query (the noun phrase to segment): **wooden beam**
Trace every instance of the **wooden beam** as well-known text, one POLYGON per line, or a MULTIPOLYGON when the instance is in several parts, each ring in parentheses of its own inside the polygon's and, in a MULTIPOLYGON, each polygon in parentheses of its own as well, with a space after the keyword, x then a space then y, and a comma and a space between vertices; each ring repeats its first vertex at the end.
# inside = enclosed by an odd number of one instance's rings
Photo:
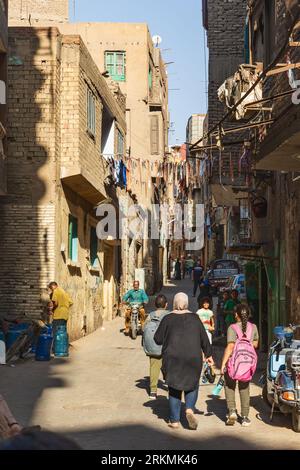
POLYGON ((285 72, 292 69, 299 68, 300 68, 300 63, 296 63, 294 64, 287 64, 283 66, 280 65, 280 66, 274 69, 267 72, 266 76, 272 76, 280 73, 285 72))

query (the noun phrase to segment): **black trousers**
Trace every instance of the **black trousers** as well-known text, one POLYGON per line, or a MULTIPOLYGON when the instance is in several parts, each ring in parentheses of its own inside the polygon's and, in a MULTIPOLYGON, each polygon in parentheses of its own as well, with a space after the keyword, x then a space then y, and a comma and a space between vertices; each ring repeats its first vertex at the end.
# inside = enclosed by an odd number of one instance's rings
POLYGON ((200 291, 201 279, 198 280, 194 280, 194 284, 193 295, 195 296, 197 292, 198 288, 198 286, 200 291))

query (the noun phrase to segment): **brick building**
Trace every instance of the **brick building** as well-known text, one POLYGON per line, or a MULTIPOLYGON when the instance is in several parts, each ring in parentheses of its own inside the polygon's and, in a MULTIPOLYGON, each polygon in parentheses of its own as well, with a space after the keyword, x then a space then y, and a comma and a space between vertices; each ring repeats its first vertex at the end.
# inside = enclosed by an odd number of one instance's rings
MULTIPOLYGON (((160 190, 157 184, 162 163, 168 147, 168 129, 169 125, 168 104, 168 82, 164 63, 159 49, 154 47, 147 24, 123 23, 67 23, 69 0, 49 0, 45 1, 29 0, 25 2, 17 0, 10 0, 10 12, 9 25, 33 26, 32 17, 39 26, 57 26, 62 34, 77 34, 81 36, 101 73, 111 77, 120 87, 126 98, 127 148, 126 153, 131 176, 131 194, 135 201, 149 211, 152 203, 157 203, 160 196, 160 190)), ((123 286, 127 290, 135 277, 137 267, 145 270, 146 289, 152 294, 160 288, 163 276, 161 260, 164 256, 165 246, 160 246, 160 241, 144 240, 135 240, 133 244, 128 240, 128 246, 122 248, 126 258, 123 286)))
MULTIPOLYGON (((225 80, 245 60, 241 47, 245 47, 245 56, 251 65, 257 64, 265 73, 262 86, 264 101, 260 103, 251 119, 243 119, 246 126, 255 125, 247 130, 249 145, 247 152, 247 177, 243 184, 227 180, 226 153, 222 151, 224 173, 219 173, 220 181, 216 186, 215 173, 211 172, 210 189, 218 214, 223 207, 223 218, 227 227, 222 245, 226 256, 236 256, 245 267, 248 302, 252 305, 254 318, 260 329, 262 347, 266 349, 272 337, 272 331, 275 324, 300 323, 300 238, 299 234, 300 206, 299 179, 300 171, 299 154, 300 118, 298 106, 292 100, 292 96, 297 90, 297 81, 300 77, 298 68, 292 65, 299 63, 300 17, 299 2, 279 0, 236 2, 204 2, 204 22, 208 30, 211 67, 218 72, 210 72, 212 77, 209 119, 215 116, 220 119, 224 113, 217 114, 219 105, 217 91, 219 85, 218 76, 224 57, 219 57, 215 49, 220 49, 220 55, 233 54, 232 61, 228 56, 228 64, 223 63, 222 67, 227 75, 219 76, 225 80), (218 25, 217 5, 222 9, 222 25, 218 25), (260 124, 269 119, 271 124, 260 124)), ((231 125, 238 126, 239 122, 231 117, 231 125)), ((224 149, 233 156, 233 146, 224 149)), ((242 164, 239 160, 239 173, 242 164)))
POLYGON ((69 326, 72 339, 79 337, 83 331, 90 332, 102 324, 103 319, 111 319, 117 312, 117 283, 121 275, 120 250, 113 241, 99 241, 96 235, 97 218, 95 208, 110 196, 114 204, 126 192, 116 185, 106 184, 107 178, 111 176, 107 162, 101 155, 101 149, 105 144, 108 128, 114 132, 113 152, 117 153, 120 140, 126 138, 125 99, 119 89, 112 91, 97 67, 80 37, 76 35, 61 35, 57 28, 9 28, 9 40, 10 62, 8 72, 9 91, 8 96, 8 195, 2 199, 0 208, 3 225, 0 237, 0 267, 1 315, 21 316, 25 315, 40 316, 42 307, 39 295, 53 278, 66 289, 74 300, 69 326))
MULTIPOLYGON (((151 204, 158 203, 159 195, 159 190, 156 182, 168 148, 168 131, 169 125, 168 102, 168 81, 165 66, 159 49, 154 47, 147 24, 125 23, 74 23, 61 25, 60 30, 65 33, 75 33, 81 36, 91 54, 101 73, 106 73, 119 84, 122 91, 126 96, 127 136, 127 153, 130 167, 133 175, 132 182, 132 192, 136 195, 138 203, 142 205, 146 210, 150 210, 151 204)), ((163 276, 161 260, 167 247, 161 247, 157 240, 139 240, 129 246, 128 260, 131 260, 125 282, 125 288, 130 286, 135 276, 135 268, 145 268, 145 278, 147 291, 152 294, 160 288, 163 276)))
POLYGON ((6 97, 7 89, 7 58, 8 36, 8 0, 0 2, 0 89, 1 93, 0 106, 0 197, 6 193, 6 137, 7 115, 6 97))

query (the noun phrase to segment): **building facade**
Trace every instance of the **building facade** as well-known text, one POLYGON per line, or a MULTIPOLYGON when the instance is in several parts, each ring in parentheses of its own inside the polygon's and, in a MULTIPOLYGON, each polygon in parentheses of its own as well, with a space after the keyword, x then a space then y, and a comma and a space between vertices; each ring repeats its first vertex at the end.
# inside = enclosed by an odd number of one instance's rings
POLYGON ((127 195, 125 185, 113 180, 116 173, 111 171, 109 161, 103 157, 101 149, 106 145, 107 135, 113 127, 114 138, 113 151, 117 154, 121 139, 126 143, 126 101, 120 90, 112 89, 101 74, 80 37, 76 36, 61 35, 57 28, 35 28, 18 27, 9 29, 9 62, 8 126, 9 130, 7 167, 8 185, 7 195, 1 201, 1 216, 4 228, 1 232, 0 273, 1 315, 14 317, 31 316, 39 317, 42 311, 41 294, 51 280, 55 280, 69 292, 74 302, 69 324, 70 337, 75 339, 84 333, 88 333, 116 315, 119 301, 118 284, 121 276, 120 249, 112 239, 99 240, 96 231, 99 220, 96 216, 96 209, 108 199, 117 206, 117 199, 127 195))
MULTIPOLYGON (((226 22, 226 30, 216 28, 216 10, 218 2, 204 1, 204 23, 208 31, 208 41, 210 49, 210 59, 213 67, 224 59, 215 55, 217 41, 220 49, 225 46, 224 57, 228 50, 233 56, 233 70, 224 64, 224 70, 227 76, 221 76, 222 80, 231 77, 235 69, 240 71, 240 84, 238 76, 234 76, 235 84, 243 85, 243 103, 231 102, 232 112, 228 113, 229 105, 217 117, 223 129, 235 127, 235 141, 240 129, 243 142, 238 147, 227 141, 226 135, 213 136, 213 142, 217 147, 216 164, 219 171, 219 182, 214 176, 214 171, 210 169, 209 185, 219 218, 221 207, 224 223, 223 255, 237 257, 245 270, 248 303, 252 306, 253 316, 260 329, 262 348, 266 348, 271 340, 273 328, 277 324, 299 323, 300 288, 299 199, 299 181, 300 167, 298 155, 299 131, 299 112, 297 102, 297 81, 299 77, 299 3, 279 0, 235 2, 234 8, 230 4, 230 15, 226 22), (233 156, 239 148, 239 157, 235 166, 233 156), (220 31, 225 35, 220 42, 220 31), (234 39, 230 52, 228 45, 234 39), (244 70, 251 71, 249 76, 244 70), (211 15, 214 11, 214 22, 211 15)), ((220 80, 212 80, 209 114, 213 117, 220 104, 220 80)), ((234 97, 227 80, 227 105, 234 97)), ((214 120, 209 122, 208 129, 213 128, 214 120)), ((205 143, 209 146, 209 137, 205 143)))
POLYGON ((7 187, 6 174, 6 139, 7 117, 7 106, 6 102, 7 88, 7 60, 8 38, 8 0, 0 2, 0 90, 1 94, 0 101, 0 197, 6 194, 7 187))

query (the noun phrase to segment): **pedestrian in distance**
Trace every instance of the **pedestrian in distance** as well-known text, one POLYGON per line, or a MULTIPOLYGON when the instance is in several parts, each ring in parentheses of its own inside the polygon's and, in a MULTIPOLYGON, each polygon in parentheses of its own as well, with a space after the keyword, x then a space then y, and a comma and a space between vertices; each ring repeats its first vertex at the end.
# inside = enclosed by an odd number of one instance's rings
POLYGON ((199 287, 200 290, 201 283, 203 282, 203 275, 204 269, 200 262, 197 262, 193 269, 192 274, 192 278, 194 283, 193 292, 193 297, 195 297, 199 287))
POLYGON ((235 424, 238 419, 236 407, 235 394, 236 385, 238 384, 241 404, 241 425, 245 427, 251 424, 249 417, 250 403, 250 382, 255 372, 257 363, 257 356, 255 351, 258 347, 259 337, 256 325, 249 322, 250 311, 247 305, 239 304, 234 311, 236 323, 229 326, 227 333, 227 346, 224 353, 221 368, 221 373, 224 374, 225 382, 225 392, 228 410, 226 425, 231 426, 235 424))
POLYGON ((155 343, 154 336, 163 318, 170 313, 168 310, 168 305, 167 298, 161 294, 156 297, 155 302, 156 310, 150 313, 145 323, 144 327, 142 344, 146 355, 149 356, 150 362, 150 388, 149 399, 157 399, 157 390, 159 377, 162 365, 162 348, 155 343))
POLYGON ((184 279, 185 279, 186 269, 186 260, 184 256, 181 256, 180 262, 181 268, 181 278, 184 279))
POLYGON ((175 280, 181 280, 181 263, 178 257, 175 264, 175 280))
POLYGON ((186 416, 190 429, 197 430, 198 422, 195 416, 195 408, 198 397, 199 385, 203 362, 203 352, 209 365, 213 365, 212 353, 212 349, 203 325, 199 320, 198 315, 189 311, 188 306, 188 296, 183 293, 178 293, 174 298, 173 311, 168 315, 163 318, 155 334, 154 339, 157 344, 162 346, 162 370, 164 377, 169 389, 169 401, 170 415, 169 426, 174 429, 179 429, 181 406, 181 401, 182 395, 184 392, 186 409, 186 416))
POLYGON ((207 334, 207 335, 211 345, 212 343, 212 335, 215 330, 215 326, 214 315, 213 311, 210 308, 210 299, 208 298, 204 298, 200 303, 199 308, 200 309, 196 312, 202 322, 207 334))
POLYGON ((185 269, 188 274, 190 279, 192 279, 192 274, 195 264, 194 260, 190 254, 189 254, 187 259, 185 263, 185 269))
POLYGON ((200 293, 197 299, 197 302, 199 306, 200 304, 204 298, 209 298, 210 300, 210 305, 212 305, 212 297, 210 293, 210 287, 209 280, 207 279, 203 279, 200 284, 200 293))
POLYGON ((225 302, 224 306, 224 310, 226 327, 228 329, 230 325, 235 323, 235 315, 234 310, 237 305, 241 304, 238 291, 235 289, 231 291, 229 299, 225 302))
POLYGON ((224 309, 224 307, 226 303, 229 299, 229 293, 228 291, 224 291, 220 297, 219 296, 217 307, 217 322, 216 329, 217 335, 222 337, 225 336, 227 330, 225 320, 226 312, 224 309))
POLYGON ((50 314, 52 311, 52 315, 53 321, 52 319, 53 333, 54 337, 59 326, 64 326, 66 327, 69 316, 70 307, 73 305, 73 301, 67 292, 65 292, 62 288, 58 286, 57 282, 51 282, 48 286, 51 292, 51 301, 48 306, 50 314))

